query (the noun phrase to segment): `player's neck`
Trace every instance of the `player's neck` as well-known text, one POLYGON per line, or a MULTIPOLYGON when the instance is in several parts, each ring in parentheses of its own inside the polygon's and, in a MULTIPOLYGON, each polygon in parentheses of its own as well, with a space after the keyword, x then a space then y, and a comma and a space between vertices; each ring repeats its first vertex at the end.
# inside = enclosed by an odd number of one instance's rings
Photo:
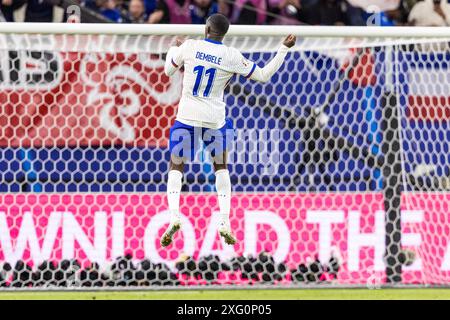
POLYGON ((223 39, 223 37, 213 36, 210 35, 206 36, 206 39, 211 40, 215 42, 217 42, 222 43, 223 39))

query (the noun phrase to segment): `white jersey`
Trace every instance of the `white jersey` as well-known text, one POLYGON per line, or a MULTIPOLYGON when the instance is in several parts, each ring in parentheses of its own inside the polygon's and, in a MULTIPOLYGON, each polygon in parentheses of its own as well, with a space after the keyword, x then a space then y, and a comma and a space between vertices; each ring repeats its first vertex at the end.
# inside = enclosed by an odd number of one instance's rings
POLYGON ((184 75, 182 96, 178 107, 177 120, 189 124, 197 124, 201 123, 203 127, 219 128, 225 124, 225 112, 224 91, 234 74, 242 75, 246 77, 250 77, 256 68, 256 64, 245 58, 237 49, 226 46, 220 42, 214 41, 209 39, 199 40, 190 40, 185 41, 180 47, 172 47, 169 51, 167 57, 173 67, 178 68, 184 65, 184 75))

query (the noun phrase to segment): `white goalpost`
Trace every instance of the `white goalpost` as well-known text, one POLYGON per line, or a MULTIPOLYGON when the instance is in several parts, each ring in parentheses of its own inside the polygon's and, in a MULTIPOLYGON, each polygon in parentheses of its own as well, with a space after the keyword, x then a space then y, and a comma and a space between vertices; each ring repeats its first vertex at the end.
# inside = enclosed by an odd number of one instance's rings
POLYGON ((214 186, 214 175, 208 153, 203 148, 186 170, 181 205, 183 228, 170 247, 160 248, 159 240, 169 221, 165 193, 169 159, 168 136, 181 94, 183 70, 169 78, 163 74, 165 55, 177 36, 203 38, 203 25, 145 25, 0 23, 0 289, 146 288, 251 287, 415 285, 450 285, 450 124, 450 32, 449 28, 379 27, 232 26, 223 43, 235 47, 260 66, 268 62, 286 34, 297 34, 298 40, 281 69, 268 83, 260 84, 235 76, 226 90, 227 116, 232 120, 236 136, 229 157, 233 192, 231 223, 239 242, 232 247, 223 243, 217 233, 219 215, 214 186))

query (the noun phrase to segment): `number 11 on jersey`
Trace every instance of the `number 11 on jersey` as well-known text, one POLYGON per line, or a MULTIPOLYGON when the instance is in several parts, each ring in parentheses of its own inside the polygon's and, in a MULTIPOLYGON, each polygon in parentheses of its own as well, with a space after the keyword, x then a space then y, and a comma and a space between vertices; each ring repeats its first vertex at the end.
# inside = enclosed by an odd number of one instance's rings
POLYGON ((196 75, 196 79, 193 90, 193 96, 198 96, 199 94, 200 87, 202 84, 203 75, 207 76, 208 77, 206 86, 203 93, 203 97, 208 97, 211 91, 216 72, 216 68, 210 68, 205 71, 205 67, 200 65, 199 65, 195 67, 194 67, 193 71, 196 75))

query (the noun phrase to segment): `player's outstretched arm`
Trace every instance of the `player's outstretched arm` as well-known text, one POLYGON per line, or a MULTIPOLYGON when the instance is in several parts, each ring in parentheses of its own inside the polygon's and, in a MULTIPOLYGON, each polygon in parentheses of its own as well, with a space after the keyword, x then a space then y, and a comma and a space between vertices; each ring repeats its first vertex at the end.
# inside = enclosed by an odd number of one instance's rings
POLYGON ((269 81, 274 74, 278 71, 284 61, 288 51, 295 45, 296 41, 296 37, 293 35, 288 35, 284 40, 282 46, 278 50, 276 56, 266 65, 262 68, 256 66, 256 67, 250 77, 250 79, 255 80, 261 82, 265 82, 269 81))

